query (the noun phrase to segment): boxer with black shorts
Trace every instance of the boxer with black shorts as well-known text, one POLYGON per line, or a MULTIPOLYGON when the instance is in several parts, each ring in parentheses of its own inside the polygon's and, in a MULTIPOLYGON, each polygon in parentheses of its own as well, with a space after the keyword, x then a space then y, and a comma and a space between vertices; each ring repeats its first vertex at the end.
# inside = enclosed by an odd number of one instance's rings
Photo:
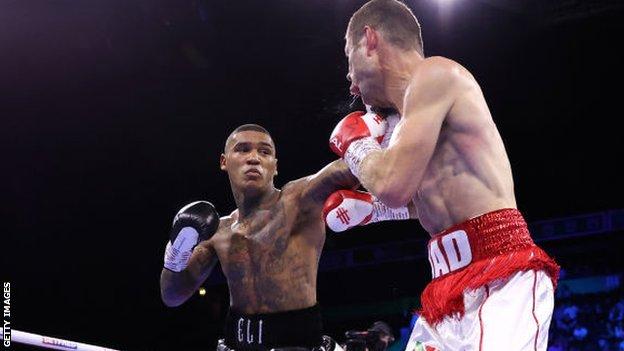
POLYGON ((316 295, 316 281, 319 261, 325 238, 325 224, 321 215, 324 202, 334 190, 354 188, 358 183, 342 160, 337 160, 313 175, 289 182, 281 190, 274 187, 273 179, 277 172, 276 148, 270 134, 260 126, 251 124, 240 126, 228 136, 220 162, 220 168, 228 174, 237 209, 227 216, 219 218, 214 209, 208 202, 196 202, 183 207, 175 218, 170 240, 167 245, 164 268, 161 275, 161 293, 164 303, 169 306, 178 306, 190 297, 208 277, 218 260, 226 277, 230 293, 230 308, 225 325, 225 341, 219 343, 219 350, 269 350, 273 348, 300 347, 310 349, 325 343, 325 349, 331 348, 322 337, 321 317, 316 295))

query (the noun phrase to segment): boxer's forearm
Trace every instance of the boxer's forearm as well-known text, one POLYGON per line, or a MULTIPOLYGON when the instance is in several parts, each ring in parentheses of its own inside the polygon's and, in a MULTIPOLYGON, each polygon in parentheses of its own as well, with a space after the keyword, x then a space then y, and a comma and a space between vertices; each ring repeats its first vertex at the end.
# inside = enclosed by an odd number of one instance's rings
POLYGON ((397 207, 406 206, 407 202, 409 201, 410 197, 405 196, 405 192, 397 191, 397 187, 391 183, 391 170, 389 170, 385 158, 385 151, 380 150, 372 152, 364 158, 359 168, 359 179, 361 184, 371 193, 383 203, 391 207, 397 207))
POLYGON ((382 202, 391 207, 395 208, 407 206, 415 195, 419 184, 422 178, 424 169, 423 162, 418 162, 419 156, 412 154, 408 157, 401 155, 401 151, 390 148, 383 150, 379 150, 371 152, 363 159, 359 167, 359 179, 362 185, 382 202), (406 163, 415 163, 406 168, 406 163))
POLYGON ((166 306, 172 307, 180 305, 190 298, 193 294, 209 276, 216 265, 217 261, 216 256, 207 249, 202 247, 197 247, 190 259, 187 268, 179 272, 174 272, 164 268, 161 273, 160 285, 161 289, 161 297, 166 306))
POLYGON ((351 189, 356 188, 359 184, 358 180, 351 172, 349 168, 344 162, 343 160, 337 159, 312 176, 307 177, 308 180, 306 188, 302 194, 302 199, 309 204, 318 205, 322 205, 329 195, 333 192, 339 189, 351 189))
POLYGON ((180 305, 190 298, 195 291, 196 281, 191 276, 187 269, 180 272, 174 272, 164 268, 162 269, 160 281, 161 297, 165 305, 169 307, 175 307, 180 305))

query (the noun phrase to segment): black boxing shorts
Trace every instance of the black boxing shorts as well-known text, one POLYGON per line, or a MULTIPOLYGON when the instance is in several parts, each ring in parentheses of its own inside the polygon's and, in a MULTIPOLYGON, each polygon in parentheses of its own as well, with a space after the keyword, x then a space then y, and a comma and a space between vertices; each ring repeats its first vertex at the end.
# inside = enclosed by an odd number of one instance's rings
POLYGON ((259 314, 244 314, 230 309, 226 318, 225 331, 225 343, 228 348, 238 351, 267 351, 275 348, 298 347, 310 349, 317 347, 323 342, 322 329, 322 321, 319 304, 308 308, 283 312, 259 314))

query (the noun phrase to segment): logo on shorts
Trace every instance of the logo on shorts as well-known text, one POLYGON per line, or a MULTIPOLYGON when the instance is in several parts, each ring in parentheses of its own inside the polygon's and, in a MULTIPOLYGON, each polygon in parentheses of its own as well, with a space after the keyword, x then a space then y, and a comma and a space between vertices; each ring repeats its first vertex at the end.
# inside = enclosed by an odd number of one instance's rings
POLYGON ((341 207, 339 207, 336 212, 336 216, 343 224, 348 225, 350 221, 350 218, 348 214, 348 211, 341 207))
POLYGON ((428 246, 429 258, 432 270, 432 277, 436 278, 469 265, 472 261, 472 252, 469 239, 467 233, 463 230, 459 230, 452 232, 431 241, 428 246))
POLYGON ((244 318, 239 318, 237 325, 237 338, 239 343, 253 344, 254 343, 258 344, 262 344, 263 332, 263 319, 255 320, 244 318))

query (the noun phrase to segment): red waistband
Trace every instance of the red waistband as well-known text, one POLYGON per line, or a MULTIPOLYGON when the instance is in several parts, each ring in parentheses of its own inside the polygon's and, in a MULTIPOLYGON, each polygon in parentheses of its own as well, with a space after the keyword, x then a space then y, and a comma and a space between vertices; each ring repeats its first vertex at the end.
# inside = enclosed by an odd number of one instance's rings
POLYGON ((501 209, 468 220, 453 226, 433 236, 428 245, 430 262, 434 279, 425 287, 421 297, 422 309, 421 314, 432 325, 439 323, 445 316, 452 315, 464 315, 463 293, 468 290, 476 289, 492 281, 508 277, 516 272, 529 270, 544 271, 550 276, 554 286, 556 286, 559 268, 555 261, 536 245, 531 238, 525 220, 517 209, 501 209))
MULTIPOLYGON (((469 242, 472 258, 472 262, 528 248, 534 246, 534 242, 531 238, 527 225, 521 213, 516 209, 501 209, 481 215, 452 226, 433 236, 428 245, 431 251, 431 245, 436 241, 440 250, 445 251, 442 239, 447 235, 463 231, 466 235, 469 242)), ((447 252, 442 252, 448 261, 447 252)), ((457 242, 454 246, 457 248, 457 242)))

